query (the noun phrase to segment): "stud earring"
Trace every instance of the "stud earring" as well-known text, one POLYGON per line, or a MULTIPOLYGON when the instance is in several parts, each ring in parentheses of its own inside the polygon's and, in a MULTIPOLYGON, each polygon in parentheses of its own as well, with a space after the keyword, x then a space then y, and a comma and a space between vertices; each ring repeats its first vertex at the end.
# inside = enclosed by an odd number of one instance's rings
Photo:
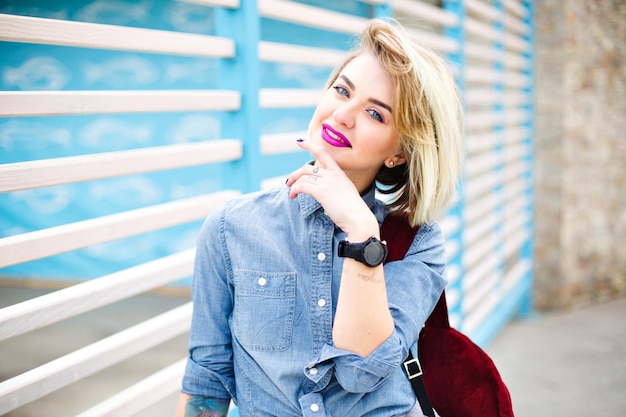
POLYGON ((395 163, 392 161, 391 160, 388 164, 389 169, 390 168, 394 167, 395 163))

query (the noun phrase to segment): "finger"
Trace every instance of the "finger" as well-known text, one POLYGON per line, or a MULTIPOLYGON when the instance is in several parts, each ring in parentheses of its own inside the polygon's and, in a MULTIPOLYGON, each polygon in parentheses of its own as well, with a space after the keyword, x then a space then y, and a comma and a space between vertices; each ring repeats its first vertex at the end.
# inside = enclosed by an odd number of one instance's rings
POLYGON ((320 171, 320 168, 307 163, 290 174, 286 182, 286 185, 291 186, 300 178, 307 175, 319 175, 320 171))
POLYGON ((310 152, 317 162, 322 168, 331 169, 339 169, 339 167, 333 158, 327 150, 320 145, 315 144, 310 141, 304 140, 298 140, 297 143, 300 147, 310 152))

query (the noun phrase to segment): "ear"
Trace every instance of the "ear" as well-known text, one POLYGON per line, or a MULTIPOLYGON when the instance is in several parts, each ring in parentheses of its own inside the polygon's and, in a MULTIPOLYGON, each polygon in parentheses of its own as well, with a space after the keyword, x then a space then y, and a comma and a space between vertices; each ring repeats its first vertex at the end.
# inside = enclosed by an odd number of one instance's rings
POLYGON ((398 154, 388 158, 384 161, 385 166, 389 168, 393 168, 399 165, 405 164, 407 162, 407 158, 405 157, 401 154, 398 154))

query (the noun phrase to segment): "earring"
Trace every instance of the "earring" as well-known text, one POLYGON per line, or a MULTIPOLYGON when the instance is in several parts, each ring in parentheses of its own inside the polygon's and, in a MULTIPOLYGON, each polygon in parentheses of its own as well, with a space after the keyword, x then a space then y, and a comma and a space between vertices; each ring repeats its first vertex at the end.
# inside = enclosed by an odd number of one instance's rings
POLYGON ((390 161, 388 164, 389 169, 390 168, 394 167, 395 164, 394 161, 390 161))

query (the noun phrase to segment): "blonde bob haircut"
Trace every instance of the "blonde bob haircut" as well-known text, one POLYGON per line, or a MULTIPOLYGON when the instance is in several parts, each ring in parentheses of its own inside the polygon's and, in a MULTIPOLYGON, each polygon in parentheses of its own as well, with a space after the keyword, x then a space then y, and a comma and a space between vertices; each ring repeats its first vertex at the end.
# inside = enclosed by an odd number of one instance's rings
POLYGON ((459 94, 452 72, 442 57, 430 49, 410 39, 397 22, 390 20, 373 19, 362 34, 360 43, 355 50, 330 76, 326 88, 330 88, 346 65, 357 56, 363 53, 373 53, 386 73, 392 78, 394 86, 392 109, 393 122, 401 142, 401 149, 408 162, 389 168, 383 164, 376 177, 377 191, 390 196, 389 206, 393 210, 408 211, 410 223, 415 226, 430 222, 442 216, 455 192, 456 185, 462 171, 463 111, 459 94))

